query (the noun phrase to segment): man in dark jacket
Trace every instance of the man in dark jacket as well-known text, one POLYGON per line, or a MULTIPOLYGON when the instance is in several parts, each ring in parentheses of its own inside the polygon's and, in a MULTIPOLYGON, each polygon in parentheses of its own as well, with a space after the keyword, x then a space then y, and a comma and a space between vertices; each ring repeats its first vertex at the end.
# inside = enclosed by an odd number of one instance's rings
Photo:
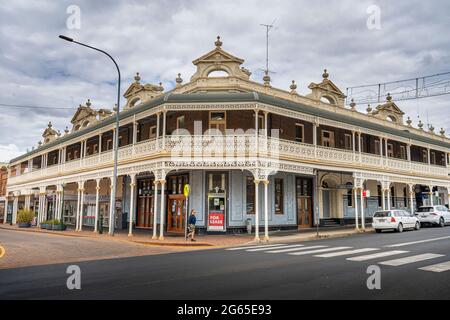
POLYGON ((188 219, 188 228, 189 232, 186 240, 190 238, 191 238, 191 241, 195 241, 194 237, 195 235, 196 216, 196 212, 194 208, 192 211, 191 209, 191 213, 188 219))

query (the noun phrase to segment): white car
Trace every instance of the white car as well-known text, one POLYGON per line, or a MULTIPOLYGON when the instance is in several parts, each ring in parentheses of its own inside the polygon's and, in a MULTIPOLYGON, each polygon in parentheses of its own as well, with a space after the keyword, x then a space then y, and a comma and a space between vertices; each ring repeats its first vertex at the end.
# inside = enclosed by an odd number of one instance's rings
POLYGON ((418 218, 421 224, 426 224, 437 225, 444 228, 446 224, 450 224, 450 212, 445 206, 439 205, 435 206, 425 206, 419 207, 415 214, 418 218))
POLYGON ((406 211, 402 210, 397 210, 393 209, 395 210, 376 211, 373 217, 373 221, 372 226, 378 234, 385 230, 392 230, 400 232, 403 232, 404 229, 408 229, 419 230, 421 225, 419 220, 416 216, 412 215, 406 211))

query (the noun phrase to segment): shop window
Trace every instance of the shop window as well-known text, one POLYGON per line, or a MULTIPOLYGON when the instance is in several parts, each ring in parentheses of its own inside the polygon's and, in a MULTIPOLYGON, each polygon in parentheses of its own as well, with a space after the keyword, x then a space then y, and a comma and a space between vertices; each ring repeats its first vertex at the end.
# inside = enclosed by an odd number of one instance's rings
POLYGON ((379 185, 377 186, 378 202, 378 207, 381 208, 382 208, 383 205, 382 200, 382 189, 381 185, 379 185))
POLYGON ((249 214, 254 214, 255 212, 255 189, 254 178, 250 176, 246 176, 246 213, 249 214))
POLYGON ((396 207, 395 189, 392 185, 391 190, 391 207, 394 208, 396 207))
POLYGON ((408 194, 406 186, 403 190, 404 206, 405 208, 408 207, 408 194))
POLYGON ((157 132, 157 126, 151 126, 149 130, 149 138, 152 139, 156 138, 157 132))
POLYGON ((295 125, 296 133, 296 139, 295 137, 296 142, 303 143, 304 141, 304 125, 302 124, 297 124, 295 125))
POLYGON ((283 191, 283 179, 274 179, 275 202, 275 214, 283 214, 283 198, 284 200, 283 191))
POLYGON ((347 196, 346 194, 347 205, 348 207, 352 207, 354 206, 353 195, 353 184, 351 183, 347 183, 347 196))

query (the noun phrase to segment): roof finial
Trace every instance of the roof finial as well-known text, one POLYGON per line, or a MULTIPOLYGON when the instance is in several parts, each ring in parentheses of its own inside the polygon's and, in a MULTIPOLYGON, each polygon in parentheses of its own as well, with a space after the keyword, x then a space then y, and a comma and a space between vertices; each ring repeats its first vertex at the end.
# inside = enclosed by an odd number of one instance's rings
POLYGON ((445 134, 446 132, 444 128, 441 128, 440 132, 441 136, 445 137, 445 134))
POLYGON ((328 74, 327 69, 324 69, 324 71, 323 76, 322 74, 323 79, 328 79, 329 76, 329 72, 328 74))
POLYGON ((292 84, 290 85, 291 93, 294 94, 296 93, 297 86, 294 79, 293 81, 292 79, 292 84))
POLYGON ((429 132, 433 134, 434 134, 435 127, 432 125, 430 125, 429 128, 429 132))
POLYGON ((52 128, 52 123, 53 122, 49 121, 48 126, 48 128, 52 128))
POLYGON ((270 83, 271 79, 267 70, 266 69, 265 74, 263 78, 264 84, 266 86, 270 86, 270 83))
POLYGON ((138 83, 139 83, 141 79, 140 74, 139 72, 136 72, 136 74, 134 78, 135 82, 138 83))
POLYGON ((67 125, 64 131, 66 135, 67 133, 68 135, 69 131, 68 126, 67 125))
POLYGON ((387 102, 391 102, 392 101, 392 97, 390 93, 388 93, 386 98, 387 100, 387 102))
POLYGON ((181 77, 181 73, 178 73, 178 77, 177 75, 176 82, 177 86, 181 86, 181 85, 183 81, 183 79, 181 77))
POLYGON ((423 130, 424 125, 422 121, 423 120, 419 120, 418 125, 419 129, 422 130, 423 130))
POLYGON ((412 125, 412 121, 410 117, 408 116, 406 123, 408 127, 411 127, 412 125))
POLYGON ((164 88, 161 81, 159 84, 159 86, 158 90, 161 92, 165 91, 164 90, 164 88))
POLYGON ((220 39, 222 38, 219 36, 217 36, 217 41, 216 39, 215 45, 217 49, 220 49, 223 43, 220 39))
POLYGON ((353 97, 351 100, 350 106, 352 111, 356 111, 356 102, 355 104, 353 97))
POLYGON ((91 103, 89 98, 86 103, 86 106, 89 107, 91 106, 91 103))
POLYGON ((373 110, 370 104, 368 104, 368 107, 366 109, 367 113, 370 114, 371 114, 371 113, 373 110))

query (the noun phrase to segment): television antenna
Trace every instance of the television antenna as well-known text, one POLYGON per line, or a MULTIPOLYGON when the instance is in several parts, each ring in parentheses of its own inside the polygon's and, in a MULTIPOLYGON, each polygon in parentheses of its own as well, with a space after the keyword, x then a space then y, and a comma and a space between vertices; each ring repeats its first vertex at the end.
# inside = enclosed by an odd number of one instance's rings
POLYGON ((266 28, 266 64, 265 69, 261 69, 266 73, 268 74, 271 73, 276 73, 269 70, 269 34, 272 28, 273 30, 274 26, 276 19, 270 24, 260 24, 260 26, 262 26, 266 28))

